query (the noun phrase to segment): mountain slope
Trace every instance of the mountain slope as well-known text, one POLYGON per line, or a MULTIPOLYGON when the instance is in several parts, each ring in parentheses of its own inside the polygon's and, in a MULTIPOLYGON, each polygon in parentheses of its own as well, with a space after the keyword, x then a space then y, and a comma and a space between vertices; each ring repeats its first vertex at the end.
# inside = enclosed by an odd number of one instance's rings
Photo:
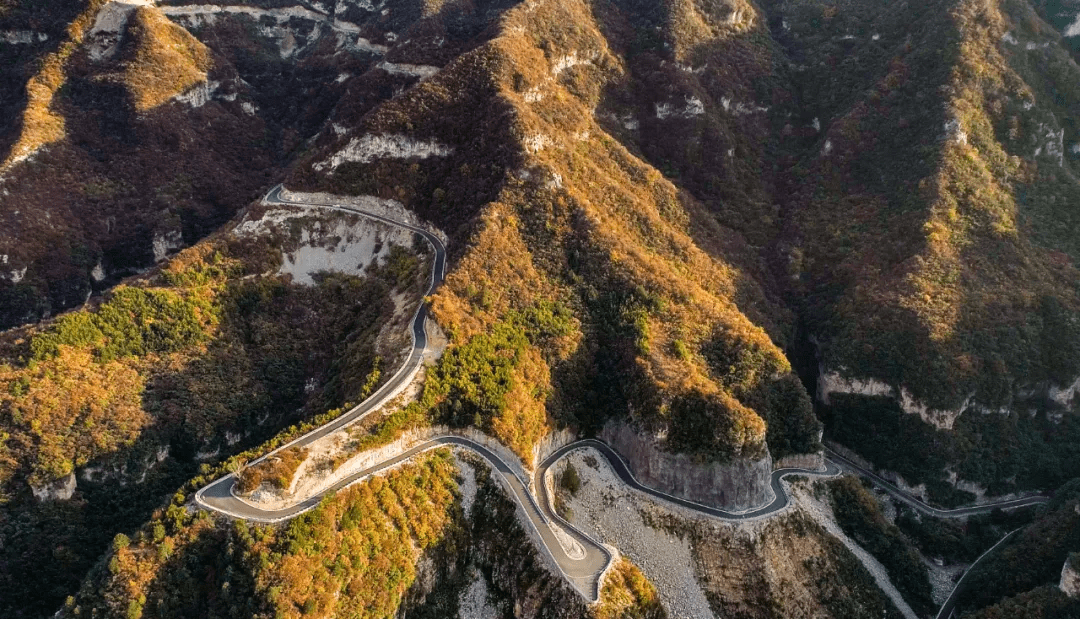
MULTIPOLYGON (((553 299, 569 306, 577 321, 565 341, 542 355, 556 380, 548 413, 553 419, 519 419, 498 435, 526 453, 537 440, 536 425, 560 422, 598 428, 614 413, 633 410, 634 421, 658 436, 667 436, 672 449, 696 453, 705 460, 761 456, 765 447, 766 419, 809 413, 809 407, 771 411, 773 395, 788 388, 790 366, 765 329, 755 325, 740 308, 744 306, 779 338, 786 314, 770 301, 753 277, 719 255, 700 250, 692 234, 691 219, 709 220, 701 205, 610 136, 590 112, 605 100, 607 85, 624 78, 625 62, 601 31, 612 16, 597 17, 590 5, 575 2, 518 6, 505 12, 499 35, 394 100, 380 106, 342 134, 324 132, 312 154, 286 182, 300 189, 393 196, 452 231, 457 225, 465 245, 433 307, 437 318, 460 346, 517 313, 553 299), (616 373, 635 377, 628 383, 611 383, 616 373)), ((796 450, 812 448, 815 422, 807 416, 791 424, 796 450)), ((710 221, 705 231, 739 247, 740 235, 710 221)))
MULTIPOLYGON (((288 191, 368 198, 445 231, 450 254, 445 285, 430 299, 432 314, 451 340, 414 402, 365 426, 364 446, 381 444, 421 425, 475 426, 499 439, 529 463, 561 432, 624 440, 642 480, 706 479, 702 487, 662 488, 738 508, 762 498, 773 466, 818 462, 822 431, 939 504, 959 504, 990 494, 1055 487, 1077 474, 1080 278, 1076 237, 1080 116, 1074 3, 1013 0, 762 0, 569 0, 446 2, 259 2, 206 4, 44 3, 7 0, 0 13, 0 328, 23 326, 85 304, 53 322, 17 327, 0 338, 0 477, 6 502, 1 513, 9 590, 24 590, 23 567, 47 553, 51 592, 41 600, 3 596, 44 615, 79 581, 111 527, 132 528, 206 457, 224 461, 244 448, 231 437, 273 412, 254 444, 292 420, 323 413, 361 393, 389 348, 367 342, 392 325, 402 292, 376 267, 363 282, 296 272, 277 256, 313 239, 314 229, 298 223, 263 246, 238 246, 214 234, 235 216, 262 216, 253 200, 280 180, 288 191), (123 470, 147 470, 155 448, 168 445, 167 469, 144 486, 123 470), (83 519, 49 547, 49 522, 83 519), (105 516, 116 500, 125 516, 111 525, 105 516), (122 475, 91 482, 99 466, 122 475), (235 393, 224 387, 230 368, 239 380, 235 393), (139 486, 129 504, 120 480, 139 486), (37 504, 36 495, 75 497, 37 504)), ((411 252, 401 246, 393 266, 418 277, 411 252)))

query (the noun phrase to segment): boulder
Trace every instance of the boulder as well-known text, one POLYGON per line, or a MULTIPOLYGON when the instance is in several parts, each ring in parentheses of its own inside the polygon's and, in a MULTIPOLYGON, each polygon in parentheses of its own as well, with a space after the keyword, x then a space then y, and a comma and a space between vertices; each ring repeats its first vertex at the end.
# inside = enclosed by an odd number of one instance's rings
POLYGON ((36 499, 40 501, 55 500, 67 500, 71 498, 77 486, 74 470, 65 476, 41 487, 31 485, 32 491, 36 499))

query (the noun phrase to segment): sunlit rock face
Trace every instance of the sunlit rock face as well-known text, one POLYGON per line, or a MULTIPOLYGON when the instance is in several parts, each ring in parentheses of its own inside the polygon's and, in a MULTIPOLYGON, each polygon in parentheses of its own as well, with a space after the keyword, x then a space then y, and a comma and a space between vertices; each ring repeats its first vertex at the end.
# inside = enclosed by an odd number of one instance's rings
POLYGON ((73 495, 78 484, 73 470, 71 473, 49 484, 40 487, 34 486, 31 487, 34 496, 38 501, 61 500, 69 500, 73 495))
POLYGON ((672 495, 710 506, 735 511, 739 511, 762 506, 773 498, 769 480, 773 469, 771 456, 767 453, 764 457, 753 459, 739 459, 723 463, 699 463, 688 455, 664 451, 657 441, 636 431, 630 425, 620 422, 609 422, 600 436, 625 458, 634 477, 642 484, 672 495))
POLYGON ((1059 585, 1060 590, 1071 598, 1075 598, 1080 597, 1080 553, 1072 553, 1066 561, 1062 569, 1059 585))

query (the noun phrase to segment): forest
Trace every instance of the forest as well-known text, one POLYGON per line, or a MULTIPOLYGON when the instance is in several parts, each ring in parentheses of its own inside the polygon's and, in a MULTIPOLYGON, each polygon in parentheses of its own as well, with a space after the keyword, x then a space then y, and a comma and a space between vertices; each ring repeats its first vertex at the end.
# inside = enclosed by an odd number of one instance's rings
MULTIPOLYGON (((0 613, 48 611, 76 586, 115 533, 135 530, 162 501, 200 471, 220 470, 228 457, 261 445, 267 450, 306 427, 323 423, 372 391, 379 382, 380 354, 374 341, 393 311, 391 292, 418 287, 423 274, 418 258, 407 259, 400 250, 388 252, 396 258, 360 277, 330 273, 318 277, 315 286, 301 286, 274 275, 282 255, 267 237, 247 238, 222 234, 181 253, 159 270, 119 286, 89 306, 33 328, 5 334, 0 372, 1 492, 6 504, 0 518, 3 560, 0 564, 0 613), (72 501, 38 503, 30 490, 76 473, 78 488, 72 501), (26 585, 32 573, 36 586, 26 585)), ((254 455, 228 463, 234 468, 254 455)))

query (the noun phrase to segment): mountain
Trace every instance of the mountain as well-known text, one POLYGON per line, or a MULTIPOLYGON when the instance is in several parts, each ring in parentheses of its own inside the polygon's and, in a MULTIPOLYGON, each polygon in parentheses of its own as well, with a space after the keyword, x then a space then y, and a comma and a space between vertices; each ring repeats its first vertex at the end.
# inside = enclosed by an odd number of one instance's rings
MULTIPOLYGON (((286 527, 228 527, 191 511, 197 484, 234 470, 278 500, 368 449, 389 450, 435 427, 484 434, 529 472, 571 437, 600 437, 622 455, 633 478, 669 496, 733 513, 758 508, 776 494, 773 471, 823 464, 823 441, 929 503, 951 507, 1014 492, 1051 490, 1080 475, 1075 397, 1080 386, 1080 245, 1076 241, 1080 128, 1080 5, 1032 0, 698 0, 386 1, 88 2, 5 0, 0 9, 0 433, 0 609, 16 617, 50 614, 83 584, 64 612, 156 614, 344 613, 347 608, 291 580, 317 538, 345 558, 362 537, 328 532, 367 490, 340 496, 286 527), (329 456, 312 447, 259 469, 247 462, 334 418, 387 383, 408 356, 409 322, 437 256, 393 221, 418 226, 446 242, 446 280, 426 301, 439 345, 401 401, 356 425, 329 456), (196 588, 185 601, 166 599, 172 564, 184 561, 216 587, 242 586, 250 605, 196 588), (31 593, 26 574, 44 556, 48 593, 31 593), (327 209, 341 204, 381 216, 383 222, 327 209), (260 199, 279 182, 287 206, 260 199)), ((399 581, 369 588, 381 616, 422 609, 431 590, 483 581, 507 607, 589 612, 559 578, 544 579, 541 593, 510 582, 543 554, 523 545, 513 567, 489 550, 484 519, 465 515, 454 493, 466 474, 444 454, 422 465, 423 500, 403 480, 377 509, 427 523, 393 543, 416 546, 394 559, 399 581)), ((629 560, 609 597, 626 603, 606 616, 659 613, 669 587, 629 560)), ((797 612, 904 614, 912 609, 860 584, 842 594, 855 605, 828 607, 821 582, 797 612)), ((870 582, 827 526, 791 553, 870 582)), ((897 542, 904 533, 878 523, 914 567, 918 613, 931 609, 916 551, 897 542)), ((715 599, 711 608, 771 616, 768 603, 715 599)), ((334 600, 365 572, 357 565, 334 591, 334 600)), ((793 517, 769 535, 806 531, 793 517)), ((496 483, 490 500, 514 504, 496 483)))

